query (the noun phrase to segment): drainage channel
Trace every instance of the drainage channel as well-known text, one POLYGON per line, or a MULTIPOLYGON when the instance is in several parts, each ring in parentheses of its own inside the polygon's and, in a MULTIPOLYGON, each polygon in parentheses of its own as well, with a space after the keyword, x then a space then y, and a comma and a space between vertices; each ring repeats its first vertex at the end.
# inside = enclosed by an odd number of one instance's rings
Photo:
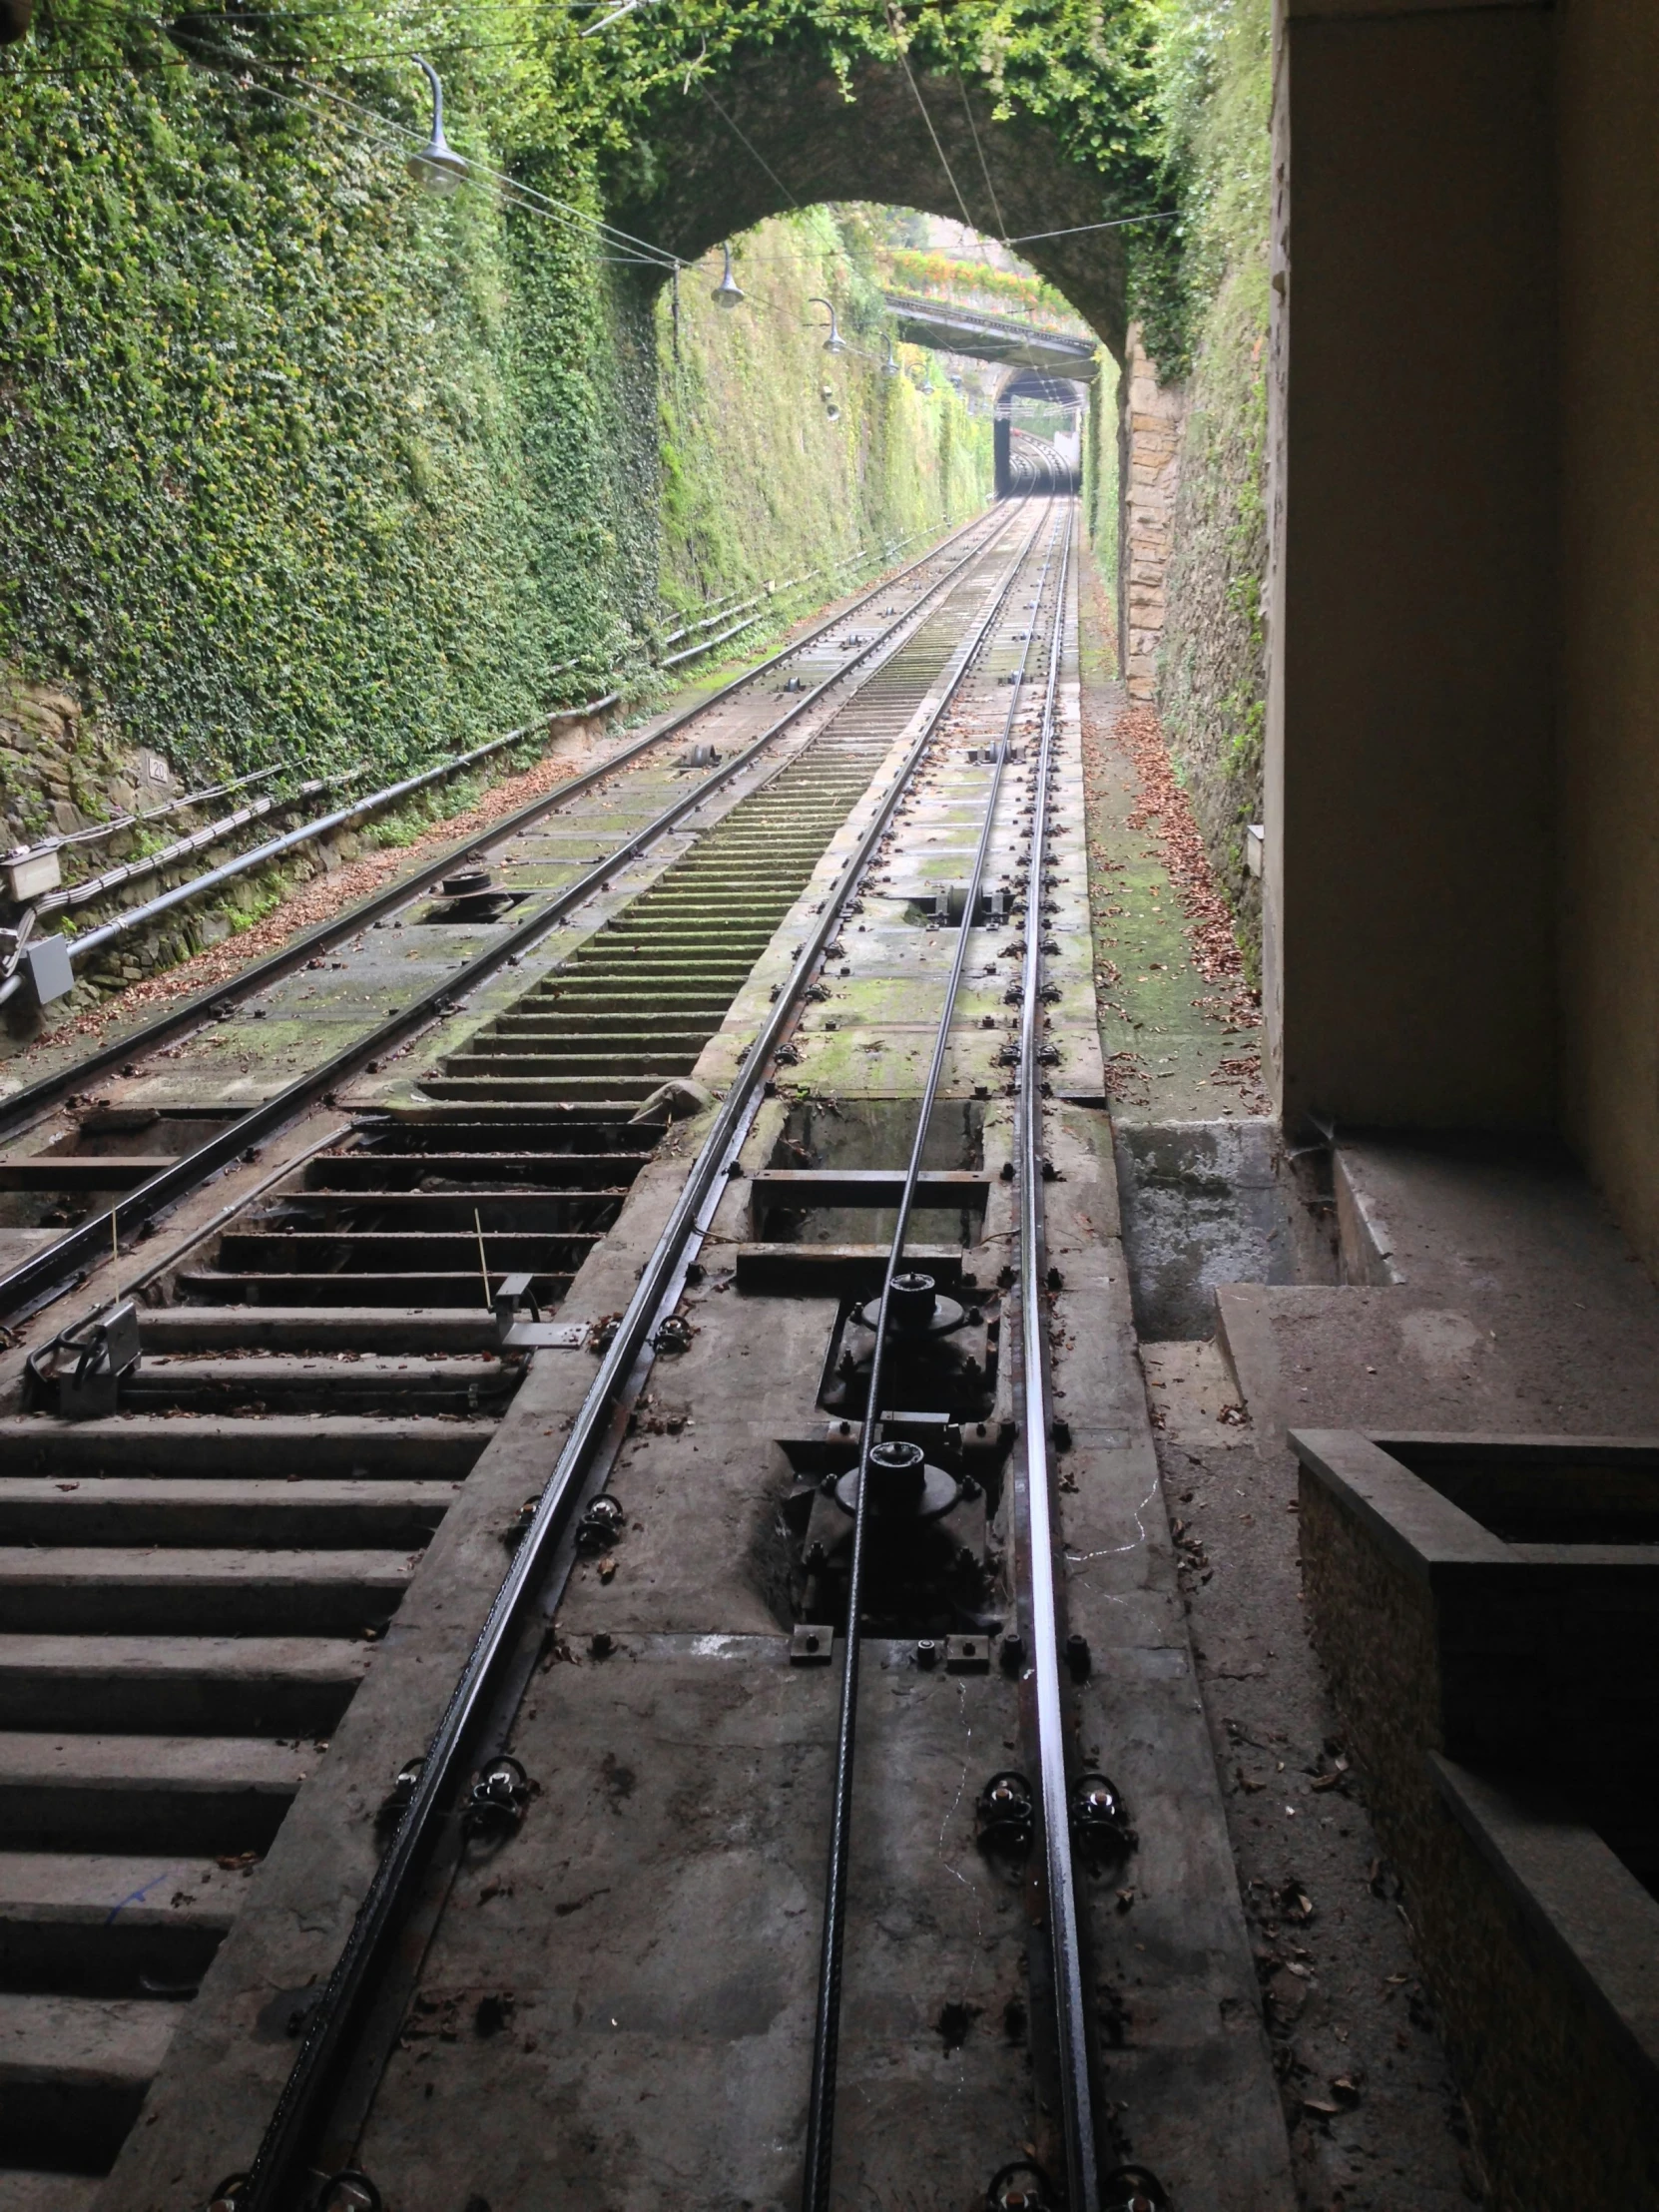
MULTIPOLYGON (((130 1311, 32 1358, 25 1408, 0 1417, 0 1584, 6 1628, 0 1642, 0 2212, 91 2203, 254 1881, 384 1644, 402 1634, 401 1604, 468 1479, 524 1450, 509 1419, 534 1368, 587 1338, 554 1317, 578 1272, 604 1247, 661 1127, 629 1119, 664 1076, 684 1074, 985 599, 970 575, 853 701, 586 943, 516 1012, 447 1060, 417 1109, 336 1116, 256 1202, 139 1277, 130 1311), (574 1022, 549 1053, 535 1021, 574 1022), (136 1365, 111 1335, 136 1330, 136 1365)), ((81 1171, 119 1190, 154 1166, 158 1108, 136 1109, 103 1139, 130 1147, 81 1171)))

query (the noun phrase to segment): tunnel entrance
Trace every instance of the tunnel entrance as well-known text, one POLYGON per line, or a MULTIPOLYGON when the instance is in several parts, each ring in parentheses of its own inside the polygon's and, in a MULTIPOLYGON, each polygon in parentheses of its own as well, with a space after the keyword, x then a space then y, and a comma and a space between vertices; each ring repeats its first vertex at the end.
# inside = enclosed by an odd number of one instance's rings
POLYGON ((774 6, 707 30, 637 19, 631 49, 646 66, 646 86, 635 103, 632 143, 612 156, 604 182, 613 221, 688 262, 768 216, 826 201, 867 200, 944 216, 1018 249, 1072 303, 1120 360, 1126 345, 1130 268, 1157 256, 1163 210, 1153 149, 1144 146, 1136 83, 1147 56, 1147 29, 1122 8, 1075 11, 1077 19, 1005 24, 991 8, 965 4, 910 26, 896 16, 824 25, 813 10, 774 6))

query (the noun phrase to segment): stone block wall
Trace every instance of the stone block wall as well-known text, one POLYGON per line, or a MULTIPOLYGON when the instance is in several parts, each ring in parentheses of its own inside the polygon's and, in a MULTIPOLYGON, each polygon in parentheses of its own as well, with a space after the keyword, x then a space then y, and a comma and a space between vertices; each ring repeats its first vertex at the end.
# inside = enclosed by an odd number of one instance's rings
MULTIPOLYGON (((60 684, 27 681, 14 669, 0 670, 0 849, 61 837, 121 816, 144 813, 179 796, 177 781, 159 755, 126 744, 117 725, 60 684)), ((151 926, 115 943, 81 975, 71 996, 51 1010, 47 1023, 95 1007, 101 1000, 222 940, 269 907, 279 893, 357 857, 362 840, 350 832, 253 873, 197 906, 171 912, 151 926)), ((76 913, 84 929, 145 901, 267 838, 294 818, 265 816, 202 852, 113 890, 76 913)), ((148 832, 129 828, 62 854, 65 881, 82 881, 133 855, 143 833, 155 844, 186 836, 240 804, 237 796, 170 813, 148 832)), ((0 1022, 0 1060, 22 1050, 42 1021, 26 993, 12 1001, 0 1022)), ((52 915, 42 926, 53 931, 70 926, 63 915, 52 915)))
POLYGON ((1157 693, 1159 653, 1167 614, 1167 581, 1172 549, 1185 405, 1184 386, 1160 384, 1154 364, 1144 349, 1139 326, 1131 324, 1120 385, 1120 660, 1131 705, 1153 705, 1157 693))
POLYGON ((139 756, 123 747, 113 726, 91 711, 63 685, 25 682, 15 671, 0 672, 0 812, 4 816, 3 844, 8 847, 66 834, 117 815, 133 812, 147 783, 139 756))

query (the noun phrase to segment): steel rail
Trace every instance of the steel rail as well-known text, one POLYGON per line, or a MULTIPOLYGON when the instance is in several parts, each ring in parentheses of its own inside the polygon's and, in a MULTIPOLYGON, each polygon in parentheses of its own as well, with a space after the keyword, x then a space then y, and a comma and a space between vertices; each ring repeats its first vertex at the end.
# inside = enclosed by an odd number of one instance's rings
POLYGON ((239 2212, 290 2212, 298 2169, 406 1903, 455 1808, 456 1793, 476 1731, 491 1711, 495 1690, 529 1621, 591 1456, 603 1440, 616 1398, 628 1380, 708 1196, 724 1170, 732 1141, 764 1082, 815 975, 952 699, 1004 605, 1027 555, 1023 548, 960 648, 946 681, 919 704, 910 747, 836 881, 781 992, 705 1135, 674 1208, 645 1265, 434 1733, 413 1791, 369 1885, 321 1997, 307 2020, 300 2046, 237 2204, 239 2212))
POLYGON ((0 1277, 0 1319, 61 1282, 83 1261, 102 1256, 112 1240, 178 1201, 254 1143, 273 1134, 393 1045, 441 1013, 503 965, 533 948, 564 916, 608 884, 618 871, 746 769, 829 692, 884 651, 930 602, 994 548, 1010 525, 1006 519, 987 541, 963 554, 881 633, 776 719, 762 733, 489 947, 338 1052, 117 1201, 0 1277))
POLYGON ((1079 1911, 1071 1839, 1065 1728, 1060 1677, 1060 1627, 1057 1591, 1044 1275, 1042 1132, 1039 1044, 1042 997, 1042 903, 1057 691, 1070 563, 1070 531, 1068 527, 1057 594, 1056 630, 1041 721, 1028 865, 1016 1125, 1022 1373, 1022 1440, 1027 1496, 1029 1611, 1046 1896, 1067 2174, 1067 2212, 1101 2212, 1100 2180, 1079 1911))
MULTIPOLYGON (((804 2212, 828 2212, 830 2204, 839 2025, 855 1751, 861 1608, 867 1528, 866 1502, 870 1459, 879 1423, 893 1282, 900 1272, 922 1161, 949 1045, 954 1014, 977 917, 978 902, 995 827, 1010 740, 1033 645, 1028 631, 993 768, 982 825, 882 1282, 855 1482, 830 1846, 827 1870, 803 2195, 804 2212)), ((1051 539, 1035 594, 1040 606, 1053 556, 1051 539)), ((1023 566, 1038 535, 1035 529, 1014 573, 1023 566)))
MULTIPOLYGON (((691 723, 842 625, 882 593, 893 590, 987 520, 981 514, 790 644, 593 767, 581 772, 476 835, 454 842, 436 859, 298 937, 227 983, 211 986, 170 1011, 85 1055, 68 1068, 42 1078, 0 1102, 0 1141, 9 1138, 102 1072, 153 1051, 212 1018, 217 1008, 250 996, 303 966, 308 957, 348 937, 427 890, 453 869, 462 855, 503 840, 683 731, 691 723)), ((539 723, 423 774, 426 783, 524 739, 539 723)), ((898 617, 885 636, 903 625, 916 610, 912 607, 898 617)))

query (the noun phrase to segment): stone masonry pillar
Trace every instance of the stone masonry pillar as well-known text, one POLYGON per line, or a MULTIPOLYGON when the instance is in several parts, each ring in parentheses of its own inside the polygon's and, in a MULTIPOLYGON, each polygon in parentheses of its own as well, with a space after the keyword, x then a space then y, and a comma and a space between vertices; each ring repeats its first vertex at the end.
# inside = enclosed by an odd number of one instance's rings
POLYGON ((1158 654, 1166 617, 1166 580, 1171 551, 1185 395, 1180 385, 1161 386, 1142 342, 1139 326, 1131 324, 1120 382, 1120 545, 1121 587, 1119 598, 1120 660, 1131 705, 1151 705, 1156 695, 1158 654))

